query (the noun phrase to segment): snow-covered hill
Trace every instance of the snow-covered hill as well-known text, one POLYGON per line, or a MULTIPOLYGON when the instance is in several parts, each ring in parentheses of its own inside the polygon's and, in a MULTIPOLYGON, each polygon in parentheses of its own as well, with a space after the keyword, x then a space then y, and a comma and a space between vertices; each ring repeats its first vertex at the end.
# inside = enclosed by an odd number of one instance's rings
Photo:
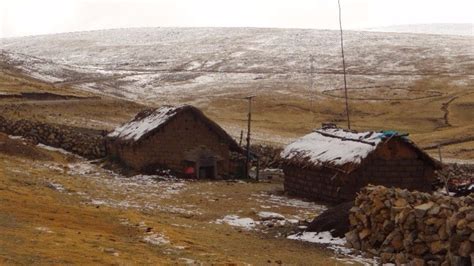
MULTIPOLYGON (((153 101, 177 97, 205 97, 249 92, 258 93, 270 91, 283 94, 306 95, 310 81, 310 57, 314 57, 314 89, 320 91, 342 87, 340 47, 338 31, 291 29, 222 28, 136 28, 70 33, 17 38, 0 39, 0 63, 14 66, 35 77, 56 83, 74 85, 81 88, 141 101, 153 101)), ((345 36, 345 48, 348 71, 350 75, 348 80, 350 88, 381 87, 388 88, 409 87, 417 80, 427 76, 449 76, 451 81, 460 84, 471 84, 474 70, 474 37, 435 35, 346 31, 345 36)))
POLYGON ((410 33, 430 34, 451 35, 470 36, 474 36, 474 24, 467 23, 463 24, 424 24, 402 25, 398 25, 367 29, 371 31, 387 32, 410 33))

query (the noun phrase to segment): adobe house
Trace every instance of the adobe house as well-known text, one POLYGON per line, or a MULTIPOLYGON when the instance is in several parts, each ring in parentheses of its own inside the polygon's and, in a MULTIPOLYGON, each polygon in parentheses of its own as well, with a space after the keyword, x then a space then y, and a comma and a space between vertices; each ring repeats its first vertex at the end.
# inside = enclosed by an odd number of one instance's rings
POLYGON ((431 185, 435 178, 434 171, 441 168, 441 164, 432 158, 419 148, 405 136, 392 131, 380 132, 360 132, 350 131, 338 128, 333 125, 327 125, 303 137, 290 144, 282 151, 281 156, 284 161, 284 188, 289 194, 315 200, 338 202, 353 200, 360 189, 369 184, 399 187, 426 192, 431 191, 431 185))
POLYGON ((106 136, 106 144, 109 157, 132 169, 142 172, 152 173, 160 169, 171 169, 182 177, 211 179, 232 176, 235 172, 232 157, 236 157, 234 153, 242 153, 241 147, 218 125, 204 115, 202 111, 190 105, 166 106, 156 109, 141 111, 129 122, 117 128, 106 136))

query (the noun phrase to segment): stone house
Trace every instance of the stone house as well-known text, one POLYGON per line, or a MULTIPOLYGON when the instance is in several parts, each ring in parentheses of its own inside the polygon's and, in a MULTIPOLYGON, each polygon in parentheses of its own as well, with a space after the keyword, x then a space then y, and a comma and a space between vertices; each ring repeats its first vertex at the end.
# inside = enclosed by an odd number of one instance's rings
POLYGON ((333 125, 329 125, 315 131, 301 138, 290 144, 282 151, 281 156, 284 162, 283 166, 284 176, 284 188, 289 194, 311 199, 335 202, 340 202, 353 200, 360 189, 369 184, 404 188, 426 192, 431 190, 431 185, 435 178, 434 171, 441 168, 441 164, 418 147, 404 135, 392 131, 378 132, 360 132, 350 131, 338 128, 333 125))
POLYGON ((242 153, 241 147, 217 124, 204 115, 202 111, 190 105, 166 106, 159 108, 140 112, 132 120, 117 128, 106 136, 106 146, 109 157, 127 167, 140 172, 151 173, 161 169, 171 169, 179 176, 193 178, 203 178, 210 179, 227 177, 235 175, 235 166, 231 158, 237 153, 242 153))

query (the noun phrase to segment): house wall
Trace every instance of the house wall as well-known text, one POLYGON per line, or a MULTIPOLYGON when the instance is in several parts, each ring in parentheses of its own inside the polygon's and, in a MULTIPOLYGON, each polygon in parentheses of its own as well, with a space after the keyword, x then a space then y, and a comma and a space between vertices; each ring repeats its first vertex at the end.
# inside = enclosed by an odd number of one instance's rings
POLYGON ((198 117, 193 112, 183 112, 172 120, 157 132, 148 138, 132 145, 121 145, 120 141, 115 142, 110 144, 109 153, 133 169, 145 171, 163 167, 171 169, 180 172, 184 169, 183 161, 188 157, 190 153, 196 153, 196 151, 202 148, 218 157, 217 164, 217 172, 218 176, 224 176, 229 174, 229 157, 230 153, 228 144, 222 141, 218 135, 198 117))
POLYGON ((313 169, 311 168, 302 168, 293 164, 283 165, 284 177, 284 190, 290 195, 297 196, 313 200, 333 201, 339 197, 342 184, 340 180, 342 173, 328 168, 313 169))
POLYGON ((432 182, 434 178, 434 170, 432 166, 420 158, 418 154, 406 143, 399 141, 392 141, 385 144, 381 144, 377 150, 364 160, 361 166, 355 171, 349 174, 344 174, 340 172, 326 168, 305 169, 292 165, 287 165, 284 167, 285 179, 284 185, 285 189, 289 194, 315 200, 323 200, 333 202, 339 202, 353 200, 362 187, 370 184, 404 188, 421 191, 430 191, 432 182))
POLYGON ((372 155, 365 161, 363 166, 355 174, 357 182, 350 185, 357 187, 361 187, 368 183, 376 185, 383 185, 387 187, 397 187, 426 192, 431 191, 431 184, 435 179, 434 168, 420 157, 410 145, 401 141, 393 141, 382 146, 372 155))

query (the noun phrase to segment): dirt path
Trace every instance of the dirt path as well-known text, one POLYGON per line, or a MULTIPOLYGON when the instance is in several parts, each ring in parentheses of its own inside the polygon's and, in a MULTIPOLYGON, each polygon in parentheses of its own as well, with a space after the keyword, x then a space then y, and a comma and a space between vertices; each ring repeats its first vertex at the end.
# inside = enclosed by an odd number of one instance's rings
POLYGON ((444 113, 444 117, 443 115, 444 120, 444 124, 449 127, 451 127, 452 126, 449 121, 449 105, 460 96, 454 96, 456 97, 452 97, 451 99, 444 103, 442 103, 441 109, 444 113))

